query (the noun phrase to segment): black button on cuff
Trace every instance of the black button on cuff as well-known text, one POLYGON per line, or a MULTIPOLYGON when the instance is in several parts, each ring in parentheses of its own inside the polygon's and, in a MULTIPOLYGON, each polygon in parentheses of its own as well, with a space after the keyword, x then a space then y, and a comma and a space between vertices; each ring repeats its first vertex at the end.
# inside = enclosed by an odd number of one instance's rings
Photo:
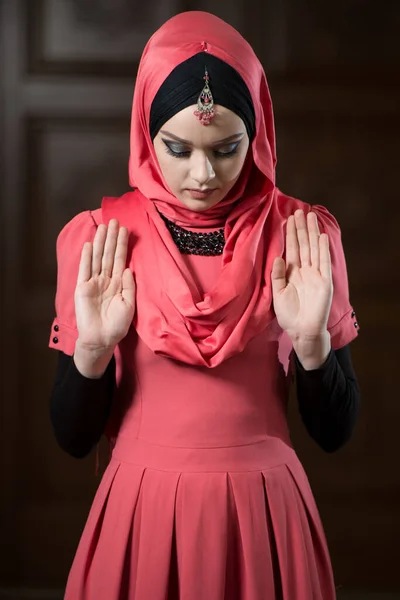
POLYGON ((53 341, 53 343, 57 344, 59 340, 58 341, 58 337, 54 337, 52 341, 53 341))
POLYGON ((356 328, 358 328, 358 324, 356 321, 354 324, 355 329, 356 328))
POLYGON ((57 325, 54 326, 54 331, 57 332, 59 331, 59 326, 57 325))
POLYGON ((355 311, 353 311, 351 315, 351 316, 353 319, 356 315, 355 311))

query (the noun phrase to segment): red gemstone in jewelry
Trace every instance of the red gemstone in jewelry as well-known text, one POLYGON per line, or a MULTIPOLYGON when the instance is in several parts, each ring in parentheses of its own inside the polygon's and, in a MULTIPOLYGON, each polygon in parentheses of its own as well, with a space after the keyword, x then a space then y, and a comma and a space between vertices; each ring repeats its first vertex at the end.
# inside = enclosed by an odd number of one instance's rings
POLYGON ((215 114, 214 106, 214 102, 211 91, 208 84, 209 78, 207 69, 203 78, 205 81, 204 87, 199 96, 197 104, 197 110, 193 113, 203 125, 209 125, 211 121, 215 114))

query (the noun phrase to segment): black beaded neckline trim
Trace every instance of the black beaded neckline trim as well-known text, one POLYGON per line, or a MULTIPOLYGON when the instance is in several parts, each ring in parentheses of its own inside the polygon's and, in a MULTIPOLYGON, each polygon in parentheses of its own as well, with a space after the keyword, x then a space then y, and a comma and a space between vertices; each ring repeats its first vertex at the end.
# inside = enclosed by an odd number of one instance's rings
POLYGON ((225 245, 224 228, 207 233, 195 232, 185 229, 177 225, 168 219, 161 213, 159 213, 166 225, 180 253, 185 254, 207 256, 217 256, 222 254, 225 245))

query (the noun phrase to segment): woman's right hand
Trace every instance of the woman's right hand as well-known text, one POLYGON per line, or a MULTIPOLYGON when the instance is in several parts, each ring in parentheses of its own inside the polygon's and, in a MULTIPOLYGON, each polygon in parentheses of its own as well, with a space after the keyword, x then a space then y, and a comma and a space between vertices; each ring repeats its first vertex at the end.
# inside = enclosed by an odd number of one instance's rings
POLYGON ((79 372, 88 377, 99 377, 104 372, 117 344, 126 336, 135 313, 135 285, 132 273, 126 266, 129 233, 125 227, 120 228, 117 220, 113 218, 107 226, 103 224, 99 225, 93 241, 85 243, 82 250, 77 284, 75 292, 75 307, 78 335, 74 355, 74 360, 79 372))

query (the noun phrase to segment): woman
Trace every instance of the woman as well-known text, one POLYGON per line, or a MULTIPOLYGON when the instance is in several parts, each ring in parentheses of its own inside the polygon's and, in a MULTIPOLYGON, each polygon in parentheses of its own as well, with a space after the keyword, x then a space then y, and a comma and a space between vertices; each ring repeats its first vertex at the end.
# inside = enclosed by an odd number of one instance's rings
POLYGON ((112 456, 99 487, 70 572, 65 597, 69 599, 204 600, 333 599, 336 595, 325 537, 309 484, 291 443, 285 414, 292 372, 296 372, 300 411, 310 435, 327 451, 334 451, 349 439, 358 411, 358 391, 348 347, 358 328, 348 297, 347 273, 338 224, 323 206, 311 206, 281 193, 275 186, 275 144, 272 106, 263 69, 248 43, 230 26, 207 12, 188 12, 172 18, 155 33, 144 50, 137 77, 132 113, 129 176, 133 190, 119 198, 104 198, 100 210, 81 213, 63 228, 57 243, 58 268, 57 313, 49 345, 61 351, 50 411, 59 445, 74 456, 85 456, 105 432, 113 446, 112 456))

